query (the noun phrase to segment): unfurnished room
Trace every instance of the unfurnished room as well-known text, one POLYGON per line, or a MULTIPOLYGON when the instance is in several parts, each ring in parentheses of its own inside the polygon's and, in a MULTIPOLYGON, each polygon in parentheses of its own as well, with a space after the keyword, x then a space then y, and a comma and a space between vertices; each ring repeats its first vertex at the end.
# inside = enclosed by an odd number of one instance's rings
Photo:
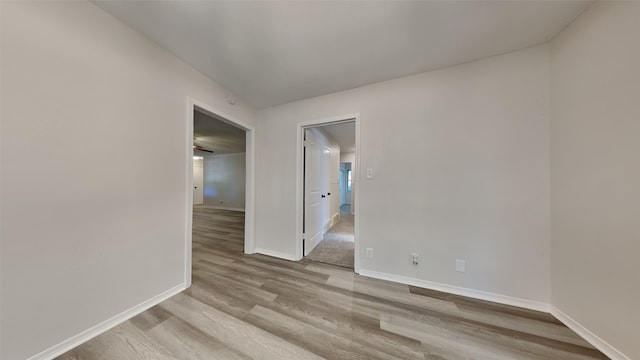
POLYGON ((534 360, 640 360, 640 279, 636 267, 640 253, 640 67, 640 1, 555 0, 393 1, 0 0, 0 360, 190 359, 534 360))

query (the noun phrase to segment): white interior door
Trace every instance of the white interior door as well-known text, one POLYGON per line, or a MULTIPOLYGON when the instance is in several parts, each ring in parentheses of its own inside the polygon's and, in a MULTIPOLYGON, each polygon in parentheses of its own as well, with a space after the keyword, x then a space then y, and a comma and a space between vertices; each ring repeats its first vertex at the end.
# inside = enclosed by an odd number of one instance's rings
POLYGON ((306 128, 305 133, 305 196, 304 237, 305 241, 304 252, 304 256, 307 256, 312 249, 322 240, 323 234, 323 223, 324 214, 322 192, 323 191, 321 178, 322 168, 322 150, 321 145, 313 132, 306 128))
POLYGON ((202 160, 198 161, 194 159, 193 174, 193 204, 196 205, 203 204, 204 200, 203 190, 204 188, 204 174, 202 160))
POLYGON ((331 188, 331 148, 326 144, 322 144, 321 161, 321 171, 320 175, 321 189, 321 199, 323 215, 322 221, 322 230, 321 228, 322 235, 320 240, 322 240, 326 231, 328 231, 331 225, 331 221, 332 213, 330 196, 331 188))

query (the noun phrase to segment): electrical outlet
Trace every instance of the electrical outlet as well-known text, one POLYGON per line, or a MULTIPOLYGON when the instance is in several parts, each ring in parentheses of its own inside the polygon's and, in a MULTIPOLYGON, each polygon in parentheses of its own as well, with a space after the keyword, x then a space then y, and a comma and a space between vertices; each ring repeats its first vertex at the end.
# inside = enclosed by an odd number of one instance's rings
POLYGON ((371 248, 366 248, 366 257, 371 258, 373 257, 373 249, 371 248))
POLYGON ((419 264, 419 254, 417 253, 413 253, 411 254, 412 260, 412 264, 416 266, 419 264))
POLYGON ((466 261, 464 260, 456 259, 455 266, 456 271, 459 272, 464 273, 466 270, 466 261))

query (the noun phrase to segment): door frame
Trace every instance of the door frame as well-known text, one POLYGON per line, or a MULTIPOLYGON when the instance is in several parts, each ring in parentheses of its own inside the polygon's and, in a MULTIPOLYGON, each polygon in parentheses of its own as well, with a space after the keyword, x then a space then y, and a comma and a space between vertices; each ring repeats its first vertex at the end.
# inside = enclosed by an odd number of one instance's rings
POLYGON ((360 113, 354 113, 307 121, 297 122, 296 169, 296 259, 300 261, 303 257, 302 249, 303 235, 302 231, 304 218, 303 217, 303 188, 304 176, 303 178, 304 164, 303 150, 304 144, 304 130, 307 128, 355 121, 355 167, 352 167, 352 171, 356 174, 354 181, 355 186, 354 191, 354 201, 356 205, 354 213, 354 272, 358 274, 360 269, 359 252, 359 212, 360 201, 359 197, 360 189, 360 138, 360 113))
POLYGON ((244 122, 234 117, 224 113, 205 103, 188 96, 187 100, 186 133, 186 146, 185 150, 186 164, 186 177, 185 228, 185 270, 184 274, 186 287, 191 286, 192 268, 192 238, 193 216, 193 191, 192 187, 193 177, 193 133, 194 111, 201 111, 246 131, 246 149, 245 158, 246 162, 245 189, 245 217, 244 240, 244 254, 251 254, 255 252, 255 137, 255 127, 244 122))

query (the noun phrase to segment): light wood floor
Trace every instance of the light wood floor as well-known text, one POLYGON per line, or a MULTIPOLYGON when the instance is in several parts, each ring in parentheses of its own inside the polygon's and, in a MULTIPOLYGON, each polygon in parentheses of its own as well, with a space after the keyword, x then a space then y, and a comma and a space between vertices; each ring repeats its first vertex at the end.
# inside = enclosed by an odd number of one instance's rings
POLYGON ((434 359, 607 359, 549 314, 541 313, 358 276, 347 269, 308 261, 295 263, 259 255, 243 256, 243 213, 196 208, 194 216, 193 285, 190 289, 162 303, 63 355, 58 359, 207 359, 434 359))

